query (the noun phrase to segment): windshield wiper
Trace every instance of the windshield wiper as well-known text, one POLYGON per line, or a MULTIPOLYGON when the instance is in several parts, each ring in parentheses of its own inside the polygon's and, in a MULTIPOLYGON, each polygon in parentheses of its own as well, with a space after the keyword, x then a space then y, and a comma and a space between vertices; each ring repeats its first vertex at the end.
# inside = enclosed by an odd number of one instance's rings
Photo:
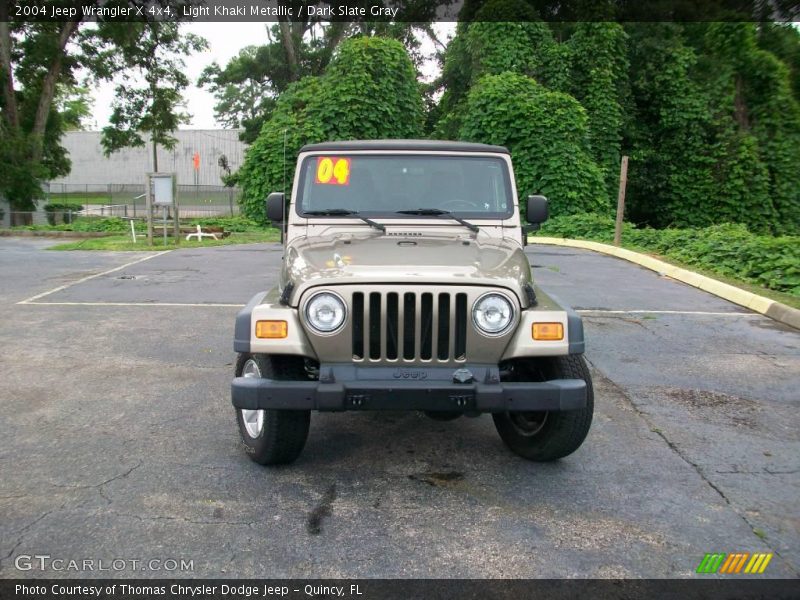
POLYGON ((303 215, 322 216, 352 216, 360 219, 372 227, 385 233, 386 229, 385 226, 359 214, 360 212, 341 208, 331 208, 322 210, 304 211, 303 215))
POLYGON ((456 221, 474 232, 479 232, 479 227, 453 214, 451 211, 434 208, 420 208, 418 209, 396 211, 396 214, 421 215, 424 216, 446 216, 456 221))

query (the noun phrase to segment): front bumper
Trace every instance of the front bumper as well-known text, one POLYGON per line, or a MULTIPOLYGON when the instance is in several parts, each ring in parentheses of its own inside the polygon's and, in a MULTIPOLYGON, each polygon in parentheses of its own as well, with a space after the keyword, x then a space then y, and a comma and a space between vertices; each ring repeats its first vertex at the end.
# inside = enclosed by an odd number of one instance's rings
POLYGON ((232 382, 232 404, 239 409, 265 409, 333 411, 354 410, 404 410, 502 412, 531 411, 560 411, 580 409, 586 406, 586 382, 581 379, 559 379, 542 382, 501 382, 497 366, 465 365, 458 368, 378 367, 356 367, 352 365, 321 365, 319 381, 290 381, 237 377, 232 382))

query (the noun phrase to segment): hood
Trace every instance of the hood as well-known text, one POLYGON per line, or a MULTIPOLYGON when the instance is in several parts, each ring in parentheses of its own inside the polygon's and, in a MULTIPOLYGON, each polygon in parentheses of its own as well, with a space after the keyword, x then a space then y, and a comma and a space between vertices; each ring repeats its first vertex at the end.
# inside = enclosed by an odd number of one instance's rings
POLYGON ((505 288, 516 294, 523 306, 526 302, 522 287, 531 281, 530 266, 519 244, 512 241, 480 234, 476 237, 450 234, 420 234, 391 235, 373 234, 359 235, 349 234, 297 238, 288 245, 281 277, 281 289, 291 282, 294 286, 292 304, 296 305, 304 290, 312 286, 369 283, 465 285, 485 285, 505 288))

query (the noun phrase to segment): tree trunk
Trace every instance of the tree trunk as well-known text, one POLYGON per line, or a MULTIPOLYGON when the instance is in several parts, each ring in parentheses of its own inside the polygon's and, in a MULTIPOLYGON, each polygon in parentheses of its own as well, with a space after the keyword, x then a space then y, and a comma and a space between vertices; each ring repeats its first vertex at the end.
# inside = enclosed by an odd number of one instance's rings
POLYGON ((281 35, 281 41, 285 50, 292 81, 296 81, 299 77, 299 67, 294 42, 293 35, 289 23, 285 20, 280 20, 279 24, 281 35))
POLYGON ((34 141, 33 158, 36 162, 41 160, 43 146, 42 142, 55 92, 57 80, 61 73, 62 61, 66 45, 79 26, 80 22, 69 22, 63 24, 59 37, 55 55, 43 80, 35 118, 31 133, 34 141))
POLYGON ((13 79, 13 74, 11 66, 10 51, 11 40, 8 19, 8 4, 4 2, 0 4, 0 70, 6 74, 3 89, 3 95, 7 122, 11 128, 16 129, 19 125, 13 79))
POLYGON ((157 146, 157 143, 155 138, 155 134, 153 134, 152 139, 152 145, 153 167, 153 172, 158 172, 157 146))
POLYGON ((741 75, 736 74, 735 79, 734 113, 735 120, 742 129, 749 130, 750 126, 750 121, 748 109, 744 96, 744 84, 741 75))

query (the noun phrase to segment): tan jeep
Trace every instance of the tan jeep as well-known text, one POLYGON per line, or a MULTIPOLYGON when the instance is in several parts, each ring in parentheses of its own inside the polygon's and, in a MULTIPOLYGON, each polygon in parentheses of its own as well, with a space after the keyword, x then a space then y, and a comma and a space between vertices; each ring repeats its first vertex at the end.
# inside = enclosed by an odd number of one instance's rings
MULTIPOLYGON (((286 464, 298 458, 307 438, 311 411, 378 410, 418 410, 440 420, 491 413, 499 434, 511 450, 528 459, 546 462, 574 452, 586 438, 594 412, 591 378, 582 356, 585 347, 580 316, 533 286, 510 156, 506 148, 472 143, 396 140, 333 142, 304 146, 299 155, 289 207, 281 193, 271 194, 266 203, 269 221, 282 224, 284 235, 283 265, 277 286, 254 297, 236 318, 234 350, 239 353, 232 388, 232 399, 243 444, 251 459, 262 464, 286 464)), ((547 219, 547 199, 531 195, 527 202, 527 220, 535 226, 547 219)))

